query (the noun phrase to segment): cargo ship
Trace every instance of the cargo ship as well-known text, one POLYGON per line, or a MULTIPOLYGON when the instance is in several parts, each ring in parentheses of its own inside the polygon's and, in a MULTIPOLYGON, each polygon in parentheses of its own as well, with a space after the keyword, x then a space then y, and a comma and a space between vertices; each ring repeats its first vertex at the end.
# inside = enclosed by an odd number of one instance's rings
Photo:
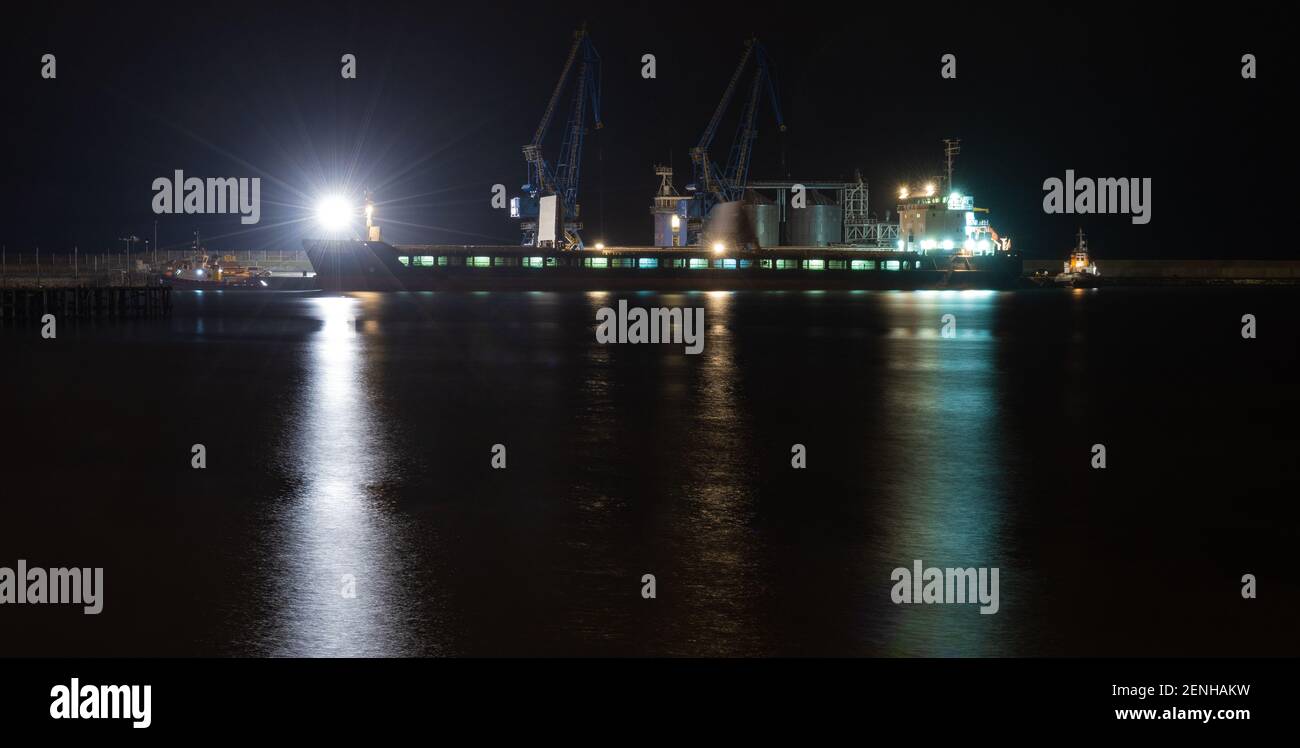
MULTIPOLYGON (((920 288, 990 289, 1016 287, 1022 263, 1009 238, 999 235, 971 196, 939 189, 935 183, 899 190, 899 224, 870 221, 865 218, 865 186, 860 181, 839 184, 840 205, 811 204, 807 212, 785 209, 796 218, 808 215, 823 221, 832 230, 798 231, 793 236, 819 242, 812 246, 765 246, 762 237, 778 235, 780 225, 767 228, 761 223, 745 232, 703 232, 705 238, 698 244, 686 244, 690 198, 661 194, 656 212, 656 247, 548 244, 542 246, 494 245, 394 245, 383 242, 368 196, 365 208, 365 239, 306 239, 303 244, 322 291, 569 290, 915 289, 920 288), (855 202, 854 190, 861 190, 861 204, 855 202)), ((718 206, 745 222, 755 207, 751 201, 718 206)), ((789 185, 759 185, 776 191, 783 206, 789 185)))

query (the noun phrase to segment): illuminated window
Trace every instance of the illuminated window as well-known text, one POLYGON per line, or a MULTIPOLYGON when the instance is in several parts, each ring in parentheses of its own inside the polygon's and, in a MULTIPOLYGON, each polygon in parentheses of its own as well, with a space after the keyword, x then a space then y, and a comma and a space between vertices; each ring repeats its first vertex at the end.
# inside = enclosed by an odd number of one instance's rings
POLYGON ((436 259, 432 256, 415 256, 411 258, 411 265, 418 267, 432 267, 436 259))
POLYGON ((448 256, 438 256, 436 262, 437 266, 448 266, 448 256))
POLYGON ((714 265, 715 268, 732 269, 736 269, 737 265, 737 261, 732 258, 724 258, 715 260, 714 265))
POLYGON ((630 268, 635 266, 635 258, 613 258, 611 264, 612 267, 626 267, 630 268))
POLYGON ((498 267, 507 266, 512 266, 516 264, 515 258, 499 257, 495 257, 493 260, 493 265, 498 267))
POLYGON ((828 263, 828 269, 845 269, 845 260, 829 260, 828 263))
POLYGON ((470 267, 479 267, 483 268, 490 267, 491 263, 491 257, 487 256, 474 256, 466 258, 466 264, 470 267))
POLYGON ((752 260, 746 259, 740 259, 739 262, 739 267, 743 269, 744 268, 748 268, 752 266, 752 260))
POLYGON ((760 267, 763 268, 769 269, 773 267, 773 261, 770 259, 760 259, 760 267))
POLYGON ((593 258, 584 258, 584 266, 591 268, 604 268, 608 267, 608 258, 602 257, 597 257, 593 258))
POLYGON ((884 269, 889 270, 898 270, 900 267, 900 262, 896 260, 889 260, 884 262, 884 269))
POLYGON ((677 268, 681 268, 685 267, 685 259, 681 258, 672 258, 672 267, 677 268))
POLYGON ((657 268, 659 262, 657 258, 639 258, 638 264, 640 268, 657 268))
POLYGON ((409 266, 410 262, 410 256, 399 256, 398 259, 400 263, 404 266, 409 266))
POLYGON ((869 270, 874 269, 875 264, 874 261, 868 260, 852 260, 850 263, 850 270, 869 270))
POLYGON ((820 259, 804 260, 804 268, 811 270, 821 270, 825 269, 825 261, 820 259))
POLYGON ((776 269, 793 269, 797 267, 797 260, 789 259, 776 259, 776 269))
POLYGON ((708 267, 708 260, 704 258, 691 258, 689 261, 689 267, 692 269, 700 269, 708 267))
POLYGON ((545 260, 545 267, 557 267, 557 258, 553 257, 546 257, 545 260))
POLYGON ((524 258, 524 266, 532 268, 540 268, 544 266, 544 258, 539 256, 534 257, 528 257, 524 258))

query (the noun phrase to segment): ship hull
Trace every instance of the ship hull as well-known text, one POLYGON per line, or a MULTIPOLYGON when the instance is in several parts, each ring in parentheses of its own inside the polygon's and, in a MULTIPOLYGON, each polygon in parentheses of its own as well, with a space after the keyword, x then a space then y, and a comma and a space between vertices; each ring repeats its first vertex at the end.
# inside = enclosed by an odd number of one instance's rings
POLYGON ((164 277, 161 280, 162 285, 170 286, 177 289, 196 290, 213 290, 233 287, 234 284, 229 284, 223 281, 209 280, 194 280, 182 278, 164 277))
POLYGON ((628 248, 566 252, 516 247, 398 247, 378 242, 308 240, 303 243, 322 291, 547 291, 620 290, 678 291, 707 290, 970 289, 1015 288, 1020 274, 1020 257, 990 256, 963 259, 954 270, 950 258, 879 250, 788 248, 731 253, 724 256, 696 249, 628 248), (440 263, 433 266, 412 266, 417 257, 440 263))
POLYGON ((217 280, 197 280, 163 276, 161 283, 178 289, 197 290, 212 290, 242 288, 265 288, 269 285, 259 279, 217 280))

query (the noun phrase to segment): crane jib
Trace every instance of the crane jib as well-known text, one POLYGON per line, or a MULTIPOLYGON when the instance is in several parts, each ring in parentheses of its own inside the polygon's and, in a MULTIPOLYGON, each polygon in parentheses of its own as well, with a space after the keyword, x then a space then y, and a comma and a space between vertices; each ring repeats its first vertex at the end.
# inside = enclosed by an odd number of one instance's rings
POLYGON ((700 217, 705 217, 713 206, 720 202, 741 199, 748 183, 748 175, 754 144, 757 139, 757 116, 763 89, 767 91, 779 130, 784 132, 785 128, 775 84, 766 51, 755 37, 747 41, 745 50, 725 89, 722 97, 696 147, 690 150, 697 186, 696 193, 700 217), (754 59, 754 71, 725 168, 721 168, 708 154, 722 119, 734 97, 751 59, 754 59))
MULTIPOLYGON (((578 195, 581 159, 588 111, 597 130, 603 126, 600 116, 600 58, 584 27, 577 31, 556 85, 549 99, 533 138, 523 149, 528 172, 527 193, 520 201, 527 201, 527 207, 521 209, 516 217, 524 218, 523 244, 536 244, 536 224, 527 221, 536 217, 539 196, 558 195, 567 220, 578 215, 578 195), (560 101, 571 81, 574 81, 571 111, 564 129, 559 153, 553 162, 548 162, 543 153, 545 141, 560 101)), ((565 233, 572 243, 580 245, 579 224, 565 220, 565 233)))

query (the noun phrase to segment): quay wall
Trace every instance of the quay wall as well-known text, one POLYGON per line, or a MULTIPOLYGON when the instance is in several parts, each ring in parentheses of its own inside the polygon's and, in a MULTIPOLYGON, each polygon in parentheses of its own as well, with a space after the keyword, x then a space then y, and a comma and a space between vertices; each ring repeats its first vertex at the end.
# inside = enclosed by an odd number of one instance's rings
MULTIPOLYGON (((1131 279, 1216 279, 1239 280, 1300 280, 1300 261, 1280 260, 1117 260, 1095 259, 1102 278, 1131 279)), ((1025 260, 1022 264, 1024 273, 1028 275, 1040 269, 1054 274, 1062 271, 1064 261, 1025 260)))

